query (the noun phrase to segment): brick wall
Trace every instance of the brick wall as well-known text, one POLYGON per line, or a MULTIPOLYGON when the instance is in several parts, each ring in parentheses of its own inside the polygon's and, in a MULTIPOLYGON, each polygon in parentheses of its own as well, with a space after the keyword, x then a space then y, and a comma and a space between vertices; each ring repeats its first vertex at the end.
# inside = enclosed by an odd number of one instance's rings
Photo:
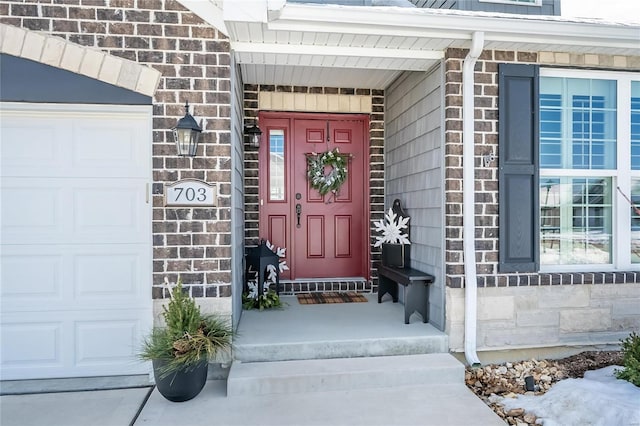
MULTIPOLYGON (((308 93, 313 94, 371 96, 371 111, 369 125, 369 156, 370 172, 369 176, 370 188, 369 198, 370 208, 370 238, 371 244, 370 269, 372 276, 376 270, 374 264, 380 260, 380 254, 379 249, 373 247, 374 238, 372 222, 383 218, 384 212, 384 90, 344 88, 259 85, 252 85, 246 84, 244 92, 245 125, 252 125, 258 116, 258 92, 308 93)), ((254 149, 246 149, 245 157, 245 244, 254 245, 259 241, 258 184, 258 152, 254 149)), ((355 289, 362 291, 370 291, 374 288, 368 282, 362 288, 357 283, 355 289)), ((322 287, 331 292, 333 287, 322 287)))
MULTIPOLYGON (((498 287, 606 283, 640 283, 640 272, 572 273, 498 274, 499 223, 498 218, 498 174, 499 158, 487 167, 480 165, 481 156, 491 153, 498 155, 498 64, 512 62, 557 65, 572 65, 606 68, 640 69, 640 57, 629 57, 608 55, 572 54, 553 52, 531 52, 486 50, 480 56, 475 68, 475 167, 475 207, 477 280, 480 287, 498 287)), ((464 49, 448 49, 445 56, 445 138, 446 244, 445 252, 447 286, 457 288, 464 287, 464 275, 462 237, 462 63, 468 51, 464 49)))
POLYGON ((230 141, 230 65, 229 43, 225 35, 205 23, 174 0, 85 0, 0 2, 0 22, 53 35, 84 46, 94 47, 110 54, 151 66, 163 74, 153 101, 153 298, 167 297, 161 285, 165 277, 174 283, 179 275, 195 297, 228 297, 231 293, 231 249, 230 192, 231 188, 230 141), (185 178, 194 178, 218 185, 218 206, 213 208, 164 208, 163 185, 185 178), (176 157, 171 129, 183 114, 185 100, 192 106, 191 113, 198 119, 204 119, 204 128, 197 156, 193 159, 176 157))

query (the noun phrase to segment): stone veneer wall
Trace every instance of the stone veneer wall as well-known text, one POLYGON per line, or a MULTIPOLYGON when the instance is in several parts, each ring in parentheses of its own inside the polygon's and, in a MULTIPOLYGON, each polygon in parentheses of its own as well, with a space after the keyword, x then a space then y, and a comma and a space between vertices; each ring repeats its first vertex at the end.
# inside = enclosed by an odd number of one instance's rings
MULTIPOLYGON (((621 283, 640 283, 640 272, 558 273, 524 273, 498 274, 499 223, 498 218, 498 176, 499 158, 487 167, 480 166, 480 156, 491 153, 498 155, 498 63, 537 63, 541 65, 554 65, 599 67, 605 69, 616 67, 622 70, 640 70, 640 57, 632 57, 584 54, 573 54, 550 52, 521 52, 484 50, 475 67, 475 191, 475 206, 477 281, 479 287, 489 287, 621 283)), ((464 49, 448 49, 445 56, 445 162, 446 166, 445 187, 445 213, 446 241, 445 254, 447 287, 464 288, 464 277, 462 231, 462 63, 468 51, 464 49)))
MULTIPOLYGON (((571 347, 616 345, 632 331, 640 329, 640 285, 636 284, 619 284, 510 287, 505 288, 487 287, 478 289, 477 344, 479 350, 499 350, 538 347, 571 347)), ((464 352, 464 289, 448 287, 446 296, 447 316, 446 331, 449 337, 450 351, 464 352)))
POLYGON ((93 0, 37 1, 27 0, 19 2, 0 1, 0 22, 10 25, 48 34, 119 57, 150 66, 163 74, 153 99, 153 297, 157 299, 168 296, 162 286, 165 277, 174 283, 180 275, 194 297, 229 297, 231 293, 231 225, 230 202, 231 187, 230 98, 230 47, 226 36, 207 24, 174 0, 93 0), (218 206, 211 208, 164 208, 163 185, 185 178, 194 178, 218 185, 218 206), (204 120, 204 131, 196 158, 176 157, 171 129, 184 114, 185 100, 192 105, 191 112, 196 118, 204 120))
MULTIPOLYGON (((376 264, 380 258, 380 250, 373 247, 374 237, 373 221, 383 218, 384 214, 384 90, 344 88, 289 86, 259 85, 245 84, 244 103, 245 125, 250 125, 257 121, 259 109, 258 104, 259 93, 266 92, 304 94, 339 95, 358 97, 358 105, 351 105, 356 109, 351 112, 358 112, 360 107, 366 107, 370 104, 359 97, 371 97, 371 111, 369 125, 369 156, 370 172, 369 177, 370 187, 369 191, 370 215, 370 272, 373 277, 376 273, 376 264)), ((258 152, 252 148, 246 148, 245 156, 245 245, 255 245, 259 241, 258 184, 258 152)), ((362 291, 374 291, 376 287, 369 282, 344 282, 336 288, 330 281, 312 288, 319 291, 353 290, 362 291)), ((340 103, 340 96, 328 96, 327 110, 309 109, 306 104, 299 107, 292 106, 283 110, 287 111, 326 112, 349 112, 349 104, 340 103)), ((309 285, 302 284, 297 288, 291 288, 292 292, 309 291, 309 285)))

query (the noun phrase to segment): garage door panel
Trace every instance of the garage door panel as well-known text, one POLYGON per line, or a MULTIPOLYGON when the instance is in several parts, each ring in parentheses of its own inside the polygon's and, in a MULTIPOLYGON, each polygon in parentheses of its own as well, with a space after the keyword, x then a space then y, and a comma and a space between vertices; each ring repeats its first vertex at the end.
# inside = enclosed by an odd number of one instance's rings
POLYGON ((113 176, 113 169, 128 169, 127 176, 135 176, 135 171, 142 166, 148 159, 143 155, 142 146, 138 141, 145 135, 140 132, 146 130, 140 128, 135 122, 121 123, 117 126, 106 126, 103 120, 86 120, 74 127, 73 161, 73 167, 80 169, 89 167, 95 171, 91 175, 113 176))
MULTIPOLYGON (((2 337, 1 362, 3 367, 24 368, 43 367, 52 368, 50 367, 62 368, 64 364, 61 350, 62 346, 61 342, 63 323, 53 321, 25 323, 21 318, 18 322, 3 321, 2 337)), ((3 374, 3 380, 8 379, 3 374)))
POLYGON ((104 320, 102 321, 91 321, 77 322, 75 325, 76 365, 85 367, 111 364, 116 360, 124 362, 130 362, 132 357, 140 350, 140 325, 136 320, 126 321, 116 321, 104 320))
POLYGON ((4 115, 2 119, 0 150, 2 159, 1 164, 5 170, 4 175, 11 175, 10 170, 23 171, 29 171, 36 168, 59 169, 65 167, 65 148, 69 147, 64 143, 60 127, 54 120, 46 120, 36 123, 27 119, 19 118, 12 119, 4 115))
POLYGON ((2 201, 1 230, 4 244, 82 244, 99 242, 106 243, 133 244, 148 241, 151 230, 147 197, 147 181, 139 179, 81 179, 77 180, 56 178, 39 179, 29 178, 7 178, 2 181, 0 197, 2 201))
POLYGON ((126 297, 134 298, 138 297, 138 283, 140 279, 140 269, 141 259, 137 252, 116 254, 108 253, 96 253, 89 255, 75 255, 75 271, 76 295, 77 299, 87 301, 91 299, 117 298, 126 297))
POLYGON ((90 306, 94 309, 105 308, 121 308, 145 305, 151 298, 151 287, 139 285, 148 279, 148 269, 151 262, 151 252, 143 245, 113 245, 108 247, 102 246, 85 246, 79 251, 76 246, 69 254, 70 262, 73 266, 72 279, 74 292, 73 299, 84 306, 90 306))
POLYGON ((92 312, 82 311, 73 311, 41 313, 35 313, 26 318, 14 314, 2 315, 3 331, 1 339, 2 349, 0 362, 3 380, 29 379, 47 377, 77 377, 107 375, 145 374, 149 372, 149 364, 138 361, 137 355, 145 334, 150 328, 150 324, 140 320, 141 315, 151 317, 151 310, 113 310, 92 312))
MULTIPOLYGON (((138 188, 126 184, 118 186, 117 184, 106 186, 97 184, 91 186, 74 189, 75 218, 74 223, 76 234, 94 237, 98 234, 113 235, 114 231, 119 241, 141 231, 147 231, 141 228, 141 223, 144 217, 140 217, 140 210, 146 214, 146 208, 141 209, 145 201, 144 186, 142 185, 138 188)), ((142 236, 146 237, 147 233, 145 232, 142 236)))
POLYGON ((106 247, 102 245, 42 245, 38 246, 5 246, 2 252, 2 310, 25 311, 78 309, 97 310, 124 308, 146 305, 151 298, 151 287, 140 285, 147 277, 152 254, 145 245, 112 245, 106 247))
POLYGON ((80 115, 51 110, 44 117, 42 112, 30 111, 3 111, 1 121, 0 150, 4 175, 29 177, 35 174, 56 177, 148 177, 150 158, 146 142, 149 138, 148 115, 132 112, 128 114, 118 113, 86 112, 80 115))
POLYGON ((12 182, 9 178, 2 182, 1 190, 2 214, 2 230, 3 240, 13 234, 23 235, 28 232, 36 229, 40 232, 53 233, 62 233, 60 202, 64 201, 62 188, 44 188, 40 186, 31 186, 30 183, 36 184, 36 182, 12 182))
POLYGON ((2 268, 1 272, 2 284, 0 288, 3 304, 10 304, 22 299, 30 302, 50 303, 54 300, 62 300, 62 283, 63 257, 57 254, 45 255, 36 255, 32 253, 24 255, 9 255, 2 253, 2 268))

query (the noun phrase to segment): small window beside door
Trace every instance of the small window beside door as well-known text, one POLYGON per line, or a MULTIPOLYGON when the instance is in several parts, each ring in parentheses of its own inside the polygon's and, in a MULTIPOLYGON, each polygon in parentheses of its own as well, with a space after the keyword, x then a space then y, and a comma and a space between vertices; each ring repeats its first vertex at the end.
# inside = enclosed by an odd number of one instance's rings
POLYGON ((285 145, 284 130, 280 129, 273 129, 269 131, 269 197, 270 201, 285 201, 285 145))

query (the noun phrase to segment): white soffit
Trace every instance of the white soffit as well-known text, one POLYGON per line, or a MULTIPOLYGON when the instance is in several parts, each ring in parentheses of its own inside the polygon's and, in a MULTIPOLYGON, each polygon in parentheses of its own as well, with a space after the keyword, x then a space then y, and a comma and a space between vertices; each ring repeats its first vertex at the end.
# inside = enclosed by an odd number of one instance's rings
POLYGON ((385 88, 394 81, 401 71, 344 68, 336 68, 305 66, 281 66, 257 64, 240 64, 244 84, 268 84, 302 86, 335 87, 366 88, 376 89, 385 88))
MULTIPOLYGON (((402 71, 427 71, 442 58, 447 47, 468 48, 474 31, 483 31, 485 35, 485 49, 627 55, 640 56, 640 26, 593 20, 415 8, 347 6, 287 3, 283 0, 208 0, 220 11, 235 56, 242 69, 244 82, 249 83, 310 85, 344 87, 383 88, 402 71)), ((181 0, 186 6, 190 0, 181 0)))

